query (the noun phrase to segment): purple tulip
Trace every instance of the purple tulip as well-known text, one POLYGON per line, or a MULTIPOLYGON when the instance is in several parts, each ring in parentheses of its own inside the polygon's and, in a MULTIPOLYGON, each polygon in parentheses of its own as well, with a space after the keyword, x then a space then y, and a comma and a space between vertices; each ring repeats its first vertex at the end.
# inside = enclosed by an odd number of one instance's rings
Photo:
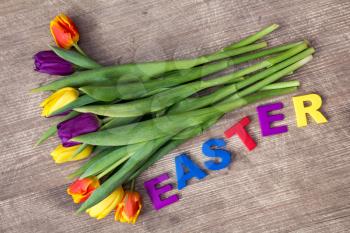
POLYGON ((41 51, 34 55, 33 59, 34 59, 35 68, 34 70, 39 72, 46 73, 52 75, 68 75, 73 73, 74 69, 73 65, 69 62, 61 58, 52 51, 41 51))
POLYGON ((100 126, 100 124, 99 120, 96 115, 89 113, 83 113, 73 118, 66 121, 62 122, 57 125, 57 129, 58 135, 61 140, 62 144, 64 147, 68 147, 80 144, 82 143, 77 142, 69 141, 70 139, 80 135, 89 133, 94 132, 98 130, 100 126))

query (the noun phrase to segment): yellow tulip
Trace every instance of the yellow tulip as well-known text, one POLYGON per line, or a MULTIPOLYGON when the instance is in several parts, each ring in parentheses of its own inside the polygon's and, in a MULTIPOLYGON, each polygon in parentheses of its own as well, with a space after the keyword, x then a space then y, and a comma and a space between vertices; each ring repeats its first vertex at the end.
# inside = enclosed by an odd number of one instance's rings
POLYGON ((74 153, 80 146, 81 145, 77 145, 69 147, 63 147, 62 143, 61 145, 60 143, 51 153, 51 155, 54 161, 59 164, 60 163, 64 163, 70 161, 74 161, 84 159, 90 155, 92 151, 93 147, 93 146, 88 145, 86 148, 73 158, 70 157, 74 154, 74 153))
POLYGON ((97 204, 90 208, 85 211, 90 215, 90 216, 99 220, 107 216, 111 211, 115 209, 118 204, 123 200, 124 195, 124 191, 122 187, 119 187, 112 193, 106 198, 97 204))
POLYGON ((75 89, 70 87, 66 87, 59 90, 55 92, 41 103, 40 106, 44 108, 41 115, 47 117, 51 115, 54 112, 65 106, 70 103, 77 99, 79 96, 79 92, 75 89))

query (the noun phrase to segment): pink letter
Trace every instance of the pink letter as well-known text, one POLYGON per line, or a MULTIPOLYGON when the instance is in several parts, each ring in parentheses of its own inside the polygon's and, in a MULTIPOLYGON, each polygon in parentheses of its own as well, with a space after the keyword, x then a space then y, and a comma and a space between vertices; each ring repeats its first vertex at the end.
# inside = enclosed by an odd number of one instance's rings
POLYGON ((168 179, 169 179, 169 177, 168 173, 164 173, 148 181, 144 182, 144 186, 148 194, 155 209, 158 210, 179 200, 179 198, 176 194, 169 197, 163 199, 161 198, 161 194, 163 194, 173 189, 172 185, 170 184, 165 185, 158 188, 156 186, 162 182, 168 179))
POLYGON ((281 126, 271 127, 271 123, 275 121, 279 121, 284 119, 284 115, 282 114, 278 114, 272 115, 268 113, 275 110, 283 109, 283 104, 282 102, 278 102, 276 103, 268 104, 260 106, 257 107, 257 110, 260 124, 261 130, 263 136, 268 136, 276 134, 284 133, 288 131, 288 127, 284 125, 285 126, 281 126))

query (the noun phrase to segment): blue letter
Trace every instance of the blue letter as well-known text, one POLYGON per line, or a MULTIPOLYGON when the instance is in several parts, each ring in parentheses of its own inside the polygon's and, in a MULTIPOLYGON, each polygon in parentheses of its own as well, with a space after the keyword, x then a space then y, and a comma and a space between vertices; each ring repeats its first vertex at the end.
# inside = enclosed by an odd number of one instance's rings
POLYGON ((202 153, 208 157, 217 158, 217 157, 221 158, 221 162, 213 161, 215 160, 206 161, 204 164, 208 169, 213 170, 220 170, 227 167, 230 164, 231 160, 231 155, 229 151, 213 148, 214 147, 224 147, 226 146, 226 142, 222 139, 209 139, 203 144, 202 149, 202 153))
POLYGON ((185 154, 182 154, 176 157, 175 156, 176 173, 177 177, 177 181, 178 189, 180 190, 187 186, 187 181, 194 177, 195 177, 200 180, 204 178, 204 177, 208 175, 196 164, 185 154), (184 169, 188 170, 187 171, 186 174, 184 169))

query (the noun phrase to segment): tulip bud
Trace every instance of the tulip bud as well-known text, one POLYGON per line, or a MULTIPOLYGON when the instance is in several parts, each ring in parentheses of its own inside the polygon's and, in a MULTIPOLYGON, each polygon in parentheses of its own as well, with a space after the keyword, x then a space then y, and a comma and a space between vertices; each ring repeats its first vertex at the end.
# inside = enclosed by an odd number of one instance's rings
POLYGON ((116 208, 116 207, 122 200, 124 195, 124 191, 122 187, 119 187, 112 193, 106 198, 97 204, 90 208, 85 211, 90 215, 90 217, 101 219, 107 216, 112 210, 116 208))
POLYGON ((75 181, 68 187, 67 192, 68 194, 72 196, 74 203, 81 203, 87 200, 93 191, 100 186, 99 180, 95 177, 91 177, 87 178, 79 179, 75 181))
POLYGON ((115 216, 115 220, 117 221, 135 224, 136 221, 140 213, 142 207, 142 203, 140 194, 138 192, 130 191, 126 191, 122 202, 119 203, 116 209, 115 216))
POLYGON ((74 73, 74 69, 73 65, 69 62, 56 55, 53 51, 41 51, 34 55, 35 72, 36 71, 53 75, 68 75, 74 73))
POLYGON ((57 125, 57 131, 58 135, 61 140, 62 144, 64 147, 68 147, 80 144, 82 144, 78 142, 68 141, 72 138, 80 135, 89 133, 94 132, 98 130, 100 126, 100 124, 99 120, 97 116, 91 113, 82 113, 75 117, 68 120, 62 122, 57 125))
POLYGON ((50 96, 43 101, 40 105, 43 109, 41 116, 49 117, 51 114, 52 113, 62 108, 72 102, 76 100, 79 96, 79 92, 75 89, 70 87, 66 87, 59 90, 55 92, 50 96))
POLYGON ((54 38, 57 45, 62 48, 67 49, 71 48, 72 46, 76 45, 79 39, 79 34, 75 25, 71 19, 67 16, 63 14, 60 14, 54 18, 50 23, 50 29, 51 33, 54 38))
POLYGON ((80 145, 78 145, 70 147, 65 147, 61 144, 60 143, 51 153, 51 155, 54 161, 59 164, 62 163, 64 163, 69 161, 73 161, 85 159, 87 157, 92 153, 93 146, 88 145, 88 146, 73 158, 72 157, 76 151, 77 150, 79 149, 80 145))

